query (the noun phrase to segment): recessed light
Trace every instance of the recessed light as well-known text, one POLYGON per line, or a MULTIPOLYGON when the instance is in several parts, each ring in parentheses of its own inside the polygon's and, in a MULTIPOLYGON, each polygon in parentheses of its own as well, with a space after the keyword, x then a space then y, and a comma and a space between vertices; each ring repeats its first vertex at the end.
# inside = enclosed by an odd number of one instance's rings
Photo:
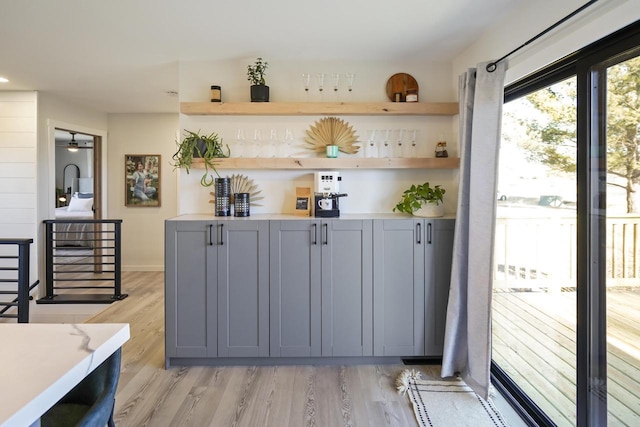
POLYGON ((0 83, 6 83, 10 81, 6 78, 0 76, 0 83))

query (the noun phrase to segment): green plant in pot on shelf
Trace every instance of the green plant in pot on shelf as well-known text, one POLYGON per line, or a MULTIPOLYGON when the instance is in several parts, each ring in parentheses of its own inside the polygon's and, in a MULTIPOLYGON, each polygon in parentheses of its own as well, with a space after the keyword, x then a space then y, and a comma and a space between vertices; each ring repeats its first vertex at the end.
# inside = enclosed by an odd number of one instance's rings
POLYGON ((428 181, 423 184, 417 185, 413 184, 410 188, 404 191, 400 200, 393 209, 394 213, 397 209, 397 211, 417 216, 426 217, 438 217, 443 216, 444 212, 443 199, 446 190, 439 185, 431 187, 428 181))
POLYGON ((265 78, 265 74, 269 64, 261 58, 257 58, 254 65, 247 65, 247 78, 251 83, 251 102, 269 102, 269 86, 266 85, 265 78))
POLYGON ((201 185, 206 187, 211 186, 214 182, 214 178, 210 173, 211 169, 219 178, 219 175, 215 166, 217 158, 227 158, 231 155, 228 145, 223 145, 222 139, 217 133, 213 132, 208 135, 201 135, 200 131, 194 132, 185 129, 185 135, 181 142, 177 142, 178 149, 172 157, 174 168, 184 168, 188 174, 193 164, 194 158, 202 158, 204 162, 205 172, 201 179, 201 185))

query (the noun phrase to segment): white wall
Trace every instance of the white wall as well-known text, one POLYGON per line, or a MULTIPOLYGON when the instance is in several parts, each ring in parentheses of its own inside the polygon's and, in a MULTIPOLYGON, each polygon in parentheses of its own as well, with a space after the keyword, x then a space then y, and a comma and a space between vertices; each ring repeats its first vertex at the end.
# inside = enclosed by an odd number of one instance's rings
MULTIPOLYGON (((296 62, 274 61, 264 58, 269 64, 266 79, 271 91, 270 102, 317 102, 324 101, 387 102, 386 83, 389 77, 398 72, 406 72, 415 77, 420 87, 420 102, 441 102, 456 101, 456 92, 450 88, 451 69, 449 64, 404 62, 400 64, 391 62, 296 62), (356 73, 352 94, 348 94, 343 80, 336 97, 332 90, 329 73, 356 73), (308 95, 303 91, 301 73, 326 73, 325 90, 321 97, 314 77, 311 80, 311 89, 308 95)), ((421 183, 428 180, 432 184, 442 184, 447 190, 445 197, 445 210, 450 213, 454 211, 457 197, 457 170, 342 170, 341 191, 348 193, 348 197, 341 199, 341 211, 345 213, 371 213, 390 212, 404 190, 413 183, 421 183)), ((180 115, 180 128, 207 133, 216 132, 232 147, 232 155, 238 129, 243 129, 247 139, 251 138, 255 129, 261 129, 265 145, 271 129, 276 129, 281 140, 286 128, 292 129, 297 146, 294 151, 297 156, 313 156, 312 152, 303 147, 305 132, 322 116, 194 116, 180 115)), ((222 87, 222 100, 229 102, 249 102, 249 85, 246 76, 246 66, 256 58, 212 62, 185 62, 180 64, 180 102, 208 102, 209 88, 213 83, 222 87)), ((435 144, 441 137, 447 141, 449 154, 453 157, 458 155, 457 142, 453 138, 455 118, 450 117, 370 116, 346 116, 341 118, 353 126, 361 141, 366 138, 367 130, 412 128, 419 129, 418 142, 421 152, 430 157, 434 157, 435 144)), ((254 180, 264 196, 261 207, 252 206, 252 213, 290 213, 294 211, 296 186, 313 187, 313 171, 225 170, 222 175, 241 173, 254 180)), ((180 170, 178 213, 213 213, 213 205, 209 203, 211 189, 202 187, 199 183, 203 170, 197 169, 188 174, 180 170)))
POLYGON ((164 269, 164 220, 177 215, 177 175, 170 164, 171 157, 175 151, 175 141, 179 126, 178 114, 111 114, 109 118, 109 141, 107 182, 109 187, 108 204, 108 218, 122 218, 122 271, 157 271, 164 269), (161 155, 160 174, 161 207, 125 207, 125 155, 133 154, 161 155))
MULTIPOLYGON (((38 177, 37 160, 37 92, 0 92, 0 238, 33 238, 35 243, 30 246, 31 255, 30 282, 37 280, 37 209, 37 181, 38 177)), ((16 249, 14 245, 0 247, 0 255, 17 255, 16 249)))
MULTIPOLYGON (((615 31, 640 19, 640 2, 636 0, 609 0, 596 3, 546 35, 521 50, 509 58, 506 84, 513 82, 615 31)), ((504 19, 501 25, 497 25, 490 29, 475 43, 458 56, 453 63, 453 85, 457 88, 457 76, 470 67, 475 67, 477 63, 497 59, 514 49, 584 4, 585 0, 565 0, 561 2, 554 0, 539 0, 534 2, 526 2, 515 12, 504 19)))

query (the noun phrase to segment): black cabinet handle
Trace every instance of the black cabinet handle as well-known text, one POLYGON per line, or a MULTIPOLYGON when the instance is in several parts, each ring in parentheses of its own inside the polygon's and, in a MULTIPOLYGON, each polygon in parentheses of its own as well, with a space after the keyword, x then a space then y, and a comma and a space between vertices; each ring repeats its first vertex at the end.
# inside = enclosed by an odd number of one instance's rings
POLYGON ((422 235, 421 224, 419 221, 416 225, 416 242, 417 244, 421 244, 422 243, 421 240, 422 235))
POLYGON ((432 223, 428 223, 427 226, 427 242, 428 244, 432 244, 432 223))
POLYGON ((223 224, 219 224, 220 236, 219 243, 220 245, 224 245, 223 238, 223 224))
POLYGON ((328 224, 324 223, 326 224, 323 224, 324 232, 324 239, 323 243, 324 245, 328 245, 328 224))
POLYGON ((212 246, 213 246, 213 239, 212 232, 213 234, 212 228, 213 230, 213 224, 210 224, 209 227, 209 245, 212 246))
POLYGON ((312 224, 313 229, 312 234, 313 238, 312 243, 313 245, 317 245, 317 224, 315 223, 312 224))

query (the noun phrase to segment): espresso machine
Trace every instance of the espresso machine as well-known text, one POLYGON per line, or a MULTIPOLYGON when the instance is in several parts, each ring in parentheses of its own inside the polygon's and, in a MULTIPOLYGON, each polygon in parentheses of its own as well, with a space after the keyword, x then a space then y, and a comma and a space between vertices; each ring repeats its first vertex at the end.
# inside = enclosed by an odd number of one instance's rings
POLYGON ((340 213, 339 204, 339 198, 347 196, 347 193, 339 193, 339 183, 341 179, 339 172, 333 171, 325 171, 321 172, 315 172, 314 179, 314 209, 315 217, 325 217, 323 218, 339 217, 340 213))

